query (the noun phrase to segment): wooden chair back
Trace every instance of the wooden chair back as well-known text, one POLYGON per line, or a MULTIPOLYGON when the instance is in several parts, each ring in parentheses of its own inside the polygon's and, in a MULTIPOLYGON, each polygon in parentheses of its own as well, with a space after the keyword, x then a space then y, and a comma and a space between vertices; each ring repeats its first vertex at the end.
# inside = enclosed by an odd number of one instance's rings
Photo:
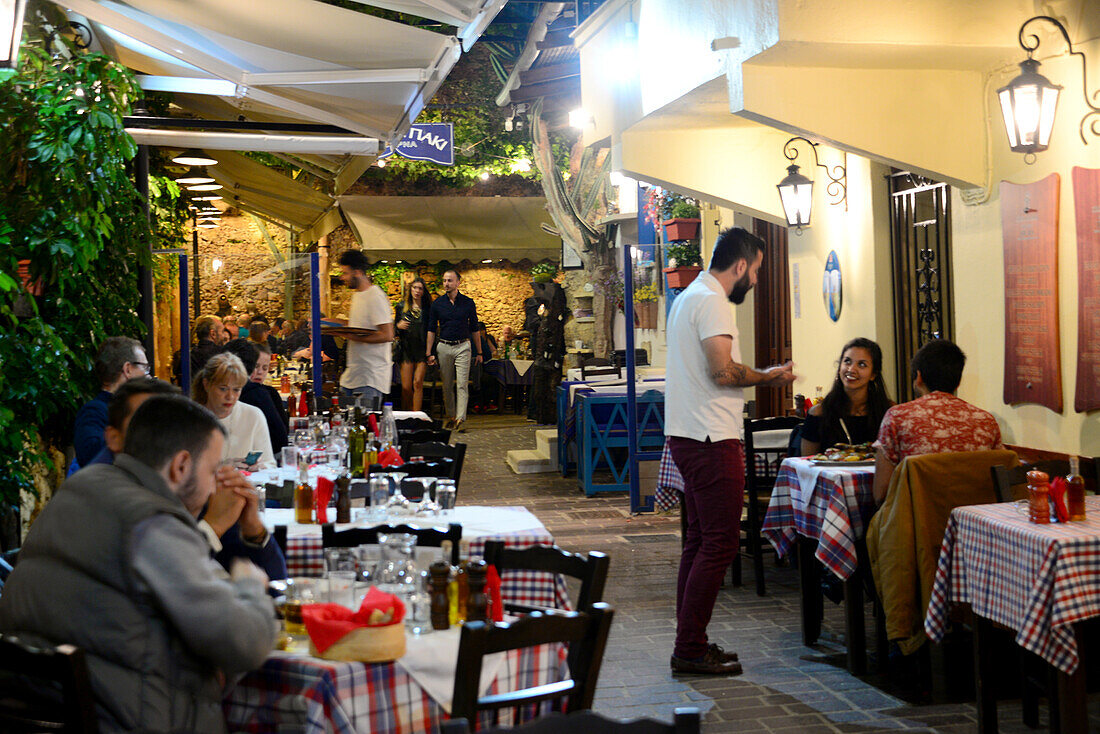
POLYGON ((450 471, 446 474, 434 475, 448 477, 455 480, 457 487, 459 483, 467 447, 465 443, 457 443, 450 445, 440 442, 428 442, 424 443, 410 443, 407 449, 409 457, 418 456, 430 461, 443 460, 448 459, 452 462, 449 467, 450 471))
MULTIPOLYGON (((484 560, 495 567, 500 574, 514 570, 537 571, 563 575, 580 580, 581 584, 575 608, 580 611, 586 611, 591 605, 602 601, 609 568, 609 559, 606 554, 596 551, 589 552, 587 557, 565 551, 557 546, 534 546, 523 549, 509 549, 502 540, 485 540, 484 560)), ((543 610, 541 608, 517 604, 505 603, 505 610, 516 613, 526 613, 543 610)))
POLYGON ((1069 471, 1069 462, 1065 460, 1044 460, 1028 464, 1023 464, 1010 468, 998 465, 991 466, 990 470, 998 502, 1008 502, 1026 497, 1027 472, 1034 470, 1042 471, 1048 474, 1052 480, 1057 476, 1065 476, 1069 471))
POLYGON ((0 731, 15 733, 47 731, 93 733, 98 729, 85 655, 81 649, 71 645, 43 646, 28 643, 14 635, 0 635, 0 731))
POLYGON ((492 711, 495 725, 500 710, 512 708, 517 720, 524 707, 549 701, 558 702, 567 713, 591 708, 613 615, 613 609, 605 603, 597 603, 584 612, 562 612, 550 610, 533 613, 511 623, 468 622, 462 627, 452 704, 452 717, 476 721, 479 711, 492 711), (501 694, 478 696, 484 655, 538 646, 551 643, 568 644, 571 679, 501 694))
POLYGON ((273 530, 272 535, 274 540, 280 548, 285 559, 287 556, 287 525, 276 525, 273 530))
POLYGON ((582 380, 586 380, 592 376, 614 375, 621 378, 621 366, 612 364, 610 360, 603 358, 592 357, 582 361, 581 366, 581 370, 582 380))
POLYGON ((419 444, 431 442, 440 442, 444 444, 449 444, 452 433, 450 429, 419 428, 415 430, 408 430, 398 429, 398 437, 399 443, 402 448, 402 455, 405 460, 408 460, 407 446, 411 444, 419 444))
POLYGON ((441 547, 444 541, 452 542, 451 561, 452 565, 458 565, 460 558, 460 543, 462 531, 461 525, 453 523, 446 528, 440 527, 414 527, 407 525, 381 525, 368 528, 351 528, 337 532, 333 524, 322 525, 322 548, 338 548, 357 547, 364 544, 378 544, 378 534, 407 533, 417 536, 417 547, 441 547))
MULTIPOLYGON (((698 734, 701 730, 701 717, 699 709, 694 707, 679 707, 674 709, 674 720, 671 724, 647 718, 624 721, 609 718, 591 711, 584 711, 571 714, 552 713, 517 727, 486 729, 486 734, 698 734)), ((466 719, 452 719, 441 723, 440 734, 469 734, 470 728, 466 719)))

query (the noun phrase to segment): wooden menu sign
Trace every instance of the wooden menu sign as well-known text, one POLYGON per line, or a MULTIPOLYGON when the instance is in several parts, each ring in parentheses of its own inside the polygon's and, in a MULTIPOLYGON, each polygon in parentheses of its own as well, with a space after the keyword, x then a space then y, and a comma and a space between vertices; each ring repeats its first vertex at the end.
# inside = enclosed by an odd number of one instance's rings
POLYGON ((1078 285, 1078 359, 1074 409, 1078 412, 1100 409, 1100 170, 1075 167, 1072 173, 1073 179, 1077 243, 1078 285))
POLYGON ((1005 307, 1005 347, 1004 400, 1006 404, 1037 403, 1059 413, 1062 409, 1057 274, 1058 201, 1060 180, 1057 173, 1031 184, 1020 185, 1002 181, 1000 187, 1004 257, 1005 307))

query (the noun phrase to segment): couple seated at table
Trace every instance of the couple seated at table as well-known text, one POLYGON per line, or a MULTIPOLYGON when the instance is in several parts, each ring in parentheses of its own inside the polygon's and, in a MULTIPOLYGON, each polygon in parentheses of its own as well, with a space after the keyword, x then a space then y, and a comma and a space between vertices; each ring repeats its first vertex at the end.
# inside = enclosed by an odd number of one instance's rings
POLYGON ((246 480, 235 469, 220 466, 226 431, 208 409, 179 395, 149 396, 133 414, 115 462, 87 467, 67 479, 33 524, 0 599, 0 631, 55 645, 73 644, 85 651, 100 731, 225 731, 222 692, 226 681, 263 663, 273 644, 274 610, 266 592, 267 575, 254 564, 237 558, 229 574, 211 558, 211 546, 196 522, 205 505, 218 502, 255 512, 257 500, 246 480))

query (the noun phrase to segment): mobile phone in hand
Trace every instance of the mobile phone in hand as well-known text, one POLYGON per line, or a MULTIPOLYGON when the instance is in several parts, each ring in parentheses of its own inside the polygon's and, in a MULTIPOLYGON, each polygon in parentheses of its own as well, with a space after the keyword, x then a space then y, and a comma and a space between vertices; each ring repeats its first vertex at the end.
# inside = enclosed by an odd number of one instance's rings
POLYGON ((243 463, 247 466, 251 466, 257 463, 262 455, 262 451, 252 451, 245 457, 243 463))

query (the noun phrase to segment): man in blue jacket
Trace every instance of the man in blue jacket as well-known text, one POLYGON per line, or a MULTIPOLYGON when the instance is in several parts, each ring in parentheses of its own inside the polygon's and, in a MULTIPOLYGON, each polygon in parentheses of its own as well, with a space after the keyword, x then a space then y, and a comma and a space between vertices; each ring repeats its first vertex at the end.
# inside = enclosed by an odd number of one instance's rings
POLYGON ((146 355, 140 343, 132 338, 116 336, 108 338, 100 347, 94 366, 101 388, 98 394, 79 409, 74 424, 75 461, 70 473, 88 464, 105 446, 104 432, 107 425, 108 402, 119 386, 131 379, 149 374, 150 370, 146 355))

